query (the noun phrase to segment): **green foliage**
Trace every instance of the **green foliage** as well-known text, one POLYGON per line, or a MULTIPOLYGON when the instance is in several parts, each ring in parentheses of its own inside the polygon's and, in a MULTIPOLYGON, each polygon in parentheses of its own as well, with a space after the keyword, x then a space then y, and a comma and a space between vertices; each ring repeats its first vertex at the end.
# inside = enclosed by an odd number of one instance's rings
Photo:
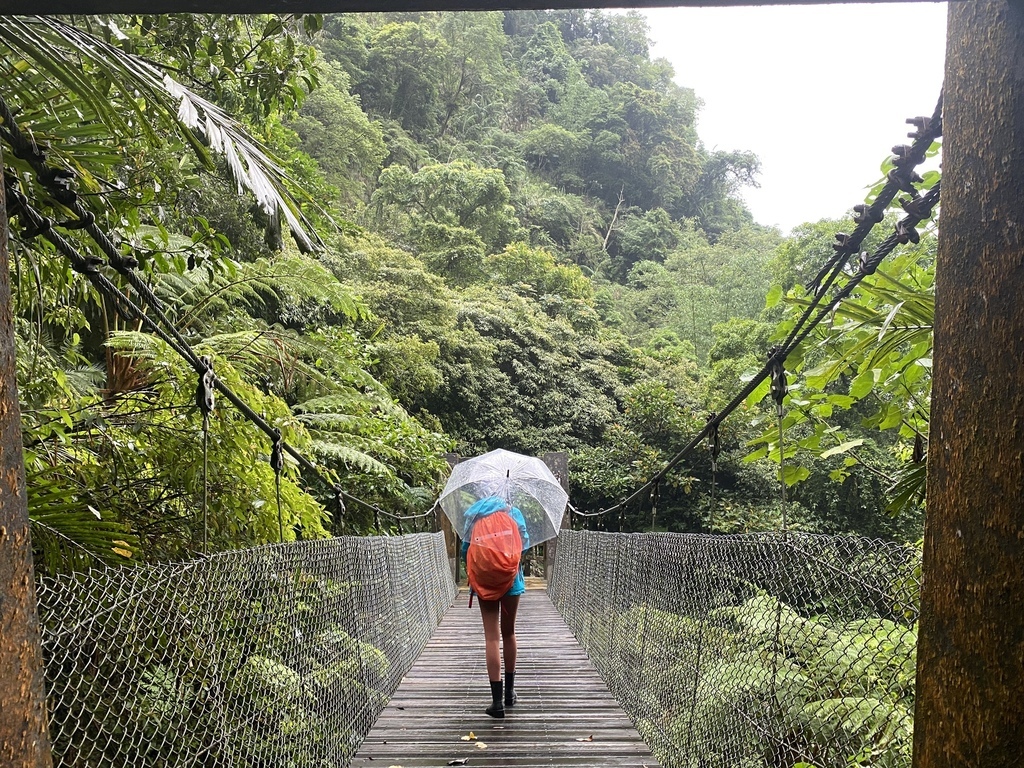
MULTIPOLYGON (((700 426, 689 404, 658 381, 641 381, 631 386, 625 394, 623 412, 600 446, 580 451, 574 458, 571 467, 576 503, 585 509, 605 498, 617 498, 643 484, 677 452, 700 426)), ((623 525, 630 530, 647 530, 653 527, 669 527, 676 530, 700 528, 701 522, 695 518, 689 498, 695 480, 688 467, 679 466, 670 473, 660 488, 657 518, 652 508, 635 508, 624 511, 623 525)))
MULTIPOLYGON (((906 250, 861 284, 853 296, 837 309, 834 321, 811 336, 794 361, 799 378, 791 385, 790 410, 783 425, 796 431, 786 457, 797 465, 829 461, 831 480, 846 485, 856 468, 862 467, 893 496, 888 509, 913 525, 919 522, 924 489, 923 440, 927 433, 930 398, 932 331, 934 312, 934 238, 925 237, 920 246, 906 250), (866 430, 883 433, 877 437, 857 437, 866 430), (916 450, 922 454, 907 466, 916 450)), ((799 287, 788 292, 788 313, 777 331, 784 334, 809 300, 799 287)), ((775 438, 770 428, 750 443, 756 450, 747 458, 779 454, 775 438)))
POLYGON ((564 319, 577 331, 595 331, 597 327, 597 318, 593 308, 593 285, 575 265, 557 264, 552 253, 543 249, 531 248, 524 243, 518 242, 509 245, 500 253, 488 257, 485 264, 493 285, 510 287, 519 295, 534 300, 544 312, 554 319, 564 319))
MULTIPOLYGON (((286 221, 301 246, 311 248, 315 240, 295 198, 302 191, 288 187, 288 177, 277 160, 219 106, 167 75, 190 54, 168 47, 158 63, 132 54, 136 47, 112 20, 103 21, 99 30, 112 38, 112 43, 62 21, 44 17, 19 18, 5 17, 0 25, 0 71, 4 71, 5 97, 18 114, 21 128, 50 147, 49 160, 76 172, 81 192, 91 193, 85 202, 95 206, 94 213, 105 219, 106 195, 112 190, 121 190, 126 208, 135 210, 122 223, 139 223, 141 206, 151 205, 188 165, 180 156, 187 147, 199 168, 212 171, 219 156, 239 189, 251 191, 265 216, 286 221), (126 167, 117 168, 132 151, 138 153, 126 167)), ((258 47, 273 50, 283 29, 279 22, 270 25, 258 47)), ((25 162, 14 161, 33 197, 39 195, 25 162)), ((293 77, 302 78, 302 62, 298 59, 293 77)), ((278 97, 265 92, 259 95, 276 104, 278 97)), ((290 36, 284 36, 283 48, 295 45, 290 36)), ((216 27, 220 17, 205 20, 216 27)), ((274 88, 287 81, 283 76, 274 88)), ((296 85, 290 98, 297 98, 296 85)), ((206 40, 215 41, 215 32, 206 40)))
MULTIPOLYGON (((24 321, 22 349, 35 352, 19 357, 19 385, 25 399, 23 425, 39 562, 47 571, 80 566, 93 561, 179 557, 198 550, 205 536, 216 550, 278 539, 278 517, 274 476, 267 462, 270 443, 222 399, 211 423, 207 462, 209 474, 204 477, 201 423, 193 404, 195 373, 159 340, 138 331, 109 329, 103 336, 105 366, 94 375, 105 387, 100 391, 80 372, 67 369, 85 359, 75 341, 91 330, 82 313, 57 313, 45 326, 65 332, 74 344, 61 352, 28 340, 36 329, 24 321), (204 494, 210 499, 206 522, 199 511, 204 494)), ((193 270, 162 273, 157 287, 172 320, 200 354, 211 355, 217 376, 282 433, 290 444, 316 458, 350 492, 377 503, 394 498, 402 509, 419 506, 414 488, 438 482, 448 441, 411 420, 371 375, 364 342, 344 327, 368 319, 367 310, 321 266, 306 257, 293 254, 245 264, 220 259, 193 270)), ((334 523, 306 488, 316 481, 288 462, 281 491, 286 538, 301 530, 304 538, 326 535, 334 523)), ((54 263, 51 254, 15 251, 45 269, 54 263)), ((48 283, 58 305, 74 301, 77 294, 56 292, 59 282, 48 283)), ((18 302, 29 318, 37 312, 28 290, 18 302)), ((347 521, 349 526, 367 525, 365 509, 347 521)))
POLYGON ((321 24, 320 16, 230 15, 203 16, 181 13, 155 16, 123 16, 99 20, 94 26, 89 18, 85 20, 86 28, 127 52, 160 62, 177 73, 178 79, 202 86, 206 96, 230 112, 261 120, 278 111, 287 112, 302 102, 306 94, 317 86, 317 76, 313 66, 316 55, 308 36, 318 30, 321 24))
MULTIPOLYGON (((58 477, 53 469, 40 469, 38 465, 32 467, 27 477, 28 507, 37 572, 45 574, 83 568, 96 564, 125 564, 135 557, 139 538, 131 533, 127 525, 103 517, 103 513, 83 500, 90 491, 86 488, 79 488, 76 494, 70 495, 66 478, 58 477)), ((65 426, 74 426, 69 415, 65 426)))
POLYGON ((361 108, 358 98, 350 94, 349 76, 337 66, 325 65, 321 85, 304 101, 298 114, 288 124, 299 135, 302 150, 316 158, 326 180, 343 192, 342 204, 352 205, 368 196, 367 187, 376 178, 387 152, 381 124, 370 121, 361 108))
MULTIPOLYGON (((916 627, 877 617, 837 621, 827 614, 804 615, 771 595, 757 594, 736 605, 715 608, 701 620, 639 604, 617 616, 592 616, 614 640, 614 650, 620 664, 649 671, 643 685, 652 700, 644 703, 645 710, 661 713, 657 721, 642 720, 638 726, 658 751, 686 749, 691 755, 753 768, 773 763, 770 744, 753 728, 736 728, 736 720, 762 722, 787 743, 785 753, 820 757, 825 764, 848 757, 851 763, 903 768, 910 765, 916 665, 916 627), (692 698, 685 692, 694 678, 694 663, 699 666, 699 695, 692 698)), ((663 761, 672 761, 671 753, 662 755, 663 761)))
POLYGON ((699 361, 706 359, 721 323, 738 318, 757 319, 769 286, 768 261, 780 238, 774 231, 751 226, 720 236, 716 242, 710 243, 705 234, 691 225, 685 228, 669 227, 662 214, 648 214, 643 221, 628 222, 621 235, 626 244, 637 243, 636 250, 623 253, 648 254, 630 270, 624 300, 632 316, 629 328, 641 340, 653 330, 669 329, 693 344, 699 361))

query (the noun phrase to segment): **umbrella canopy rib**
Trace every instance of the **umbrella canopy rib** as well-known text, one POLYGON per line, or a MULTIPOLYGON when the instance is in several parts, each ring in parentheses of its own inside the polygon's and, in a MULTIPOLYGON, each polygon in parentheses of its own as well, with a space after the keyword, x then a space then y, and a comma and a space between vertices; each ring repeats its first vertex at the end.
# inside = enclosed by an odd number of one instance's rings
POLYGON ((471 529, 482 509, 490 509, 477 503, 490 499, 503 501, 506 506, 519 510, 525 523, 527 546, 534 546, 557 536, 569 497, 555 476, 541 459, 501 449, 497 449, 456 464, 440 497, 439 504, 452 523, 454 529, 463 540, 469 540, 471 529))

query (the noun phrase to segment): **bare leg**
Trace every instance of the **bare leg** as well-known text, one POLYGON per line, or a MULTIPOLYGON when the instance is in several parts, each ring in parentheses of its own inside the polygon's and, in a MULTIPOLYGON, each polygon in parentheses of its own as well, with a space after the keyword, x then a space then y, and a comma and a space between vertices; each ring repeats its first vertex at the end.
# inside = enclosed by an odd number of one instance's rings
POLYGON ((505 670, 506 674, 515 672, 517 656, 517 638, 515 632, 516 618, 520 597, 505 595, 500 599, 501 613, 500 626, 505 670))
POLYGON ((479 600, 485 638, 485 653, 487 673, 491 682, 502 681, 501 668, 499 622, 499 607, 502 603, 498 601, 479 600))

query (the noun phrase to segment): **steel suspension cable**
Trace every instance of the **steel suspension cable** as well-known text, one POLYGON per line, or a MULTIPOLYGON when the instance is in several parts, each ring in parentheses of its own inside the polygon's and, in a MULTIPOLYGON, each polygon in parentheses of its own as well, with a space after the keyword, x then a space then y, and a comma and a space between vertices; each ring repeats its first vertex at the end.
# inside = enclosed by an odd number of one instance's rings
MULTIPOLYGON (((15 192, 19 205, 25 212, 34 235, 43 235, 69 260, 76 271, 86 275, 100 293, 109 299, 126 320, 141 322, 191 365, 198 375, 203 376, 206 366, 162 310, 162 303, 136 271, 139 261, 133 256, 122 255, 107 233, 96 223, 94 214, 83 206, 76 191, 71 187, 76 174, 48 165, 45 153, 21 131, 14 114, 6 100, 0 94, 0 135, 11 147, 14 155, 28 163, 36 173, 37 180, 55 201, 74 215, 76 220, 57 223, 31 208, 26 197, 19 190, 15 192), (105 255, 108 263, 125 278, 149 307, 158 323, 98 271, 101 259, 83 256, 64 238, 51 230, 55 226, 68 230, 80 229, 85 231, 105 255)), ((276 429, 252 409, 221 381, 214 376, 211 382, 247 419, 274 442, 276 429)), ((281 448, 335 492, 371 509, 376 506, 343 491, 315 465, 290 445, 284 442, 281 448)), ((424 518, 429 512, 411 516, 402 516, 383 510, 375 511, 394 520, 424 518)), ((16 183, 5 176, 5 183, 16 183)))
MULTIPOLYGON (((9 215, 21 218, 26 225, 21 237, 29 239, 41 236, 50 242, 70 263, 74 271, 85 276, 102 296, 110 300, 116 311, 127 321, 140 323, 151 333, 159 338, 188 363, 202 378, 208 370, 207 365, 176 330, 168 332, 129 297, 98 270, 102 261, 95 257, 82 255, 72 243, 53 228, 65 226, 54 222, 31 206, 15 177, 5 173, 4 178, 8 199, 14 202, 9 215)), ((295 448, 282 440, 281 451, 288 454, 302 466, 320 479, 338 497, 343 496, 374 511, 376 515, 382 515, 392 519, 425 517, 430 511, 413 516, 400 516, 382 509, 343 490, 318 467, 295 448)), ((211 375, 209 385, 224 396, 243 416, 275 443, 280 436, 280 432, 255 411, 218 377, 211 375)), ((164 316, 164 324, 171 324, 164 316)))
POLYGON ((870 205, 860 204, 854 206, 854 221, 857 226, 851 234, 836 233, 835 255, 823 266, 809 284, 813 296, 812 300, 781 346, 789 349, 793 348, 793 341, 803 328, 814 309, 837 278, 850 257, 859 252, 864 240, 874 227, 884 219, 885 213, 898 193, 902 191, 916 198, 919 194, 914 184, 921 181, 914 168, 925 160, 927 151, 942 132, 942 109, 943 97, 940 92, 932 117, 907 118, 906 123, 915 126, 915 131, 907 135, 914 140, 912 145, 897 145, 892 148, 895 159, 894 168, 887 176, 886 182, 870 205))

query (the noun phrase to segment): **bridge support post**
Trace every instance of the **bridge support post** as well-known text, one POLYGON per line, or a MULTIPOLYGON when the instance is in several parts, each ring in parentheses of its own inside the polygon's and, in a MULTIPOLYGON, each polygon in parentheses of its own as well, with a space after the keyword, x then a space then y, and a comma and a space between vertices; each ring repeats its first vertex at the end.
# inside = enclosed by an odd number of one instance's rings
MULTIPOLYGON (((568 454, 562 450, 557 452, 547 452, 540 457, 552 472, 564 490, 569 493, 568 454)), ((552 575, 557 549, 557 540, 551 540, 545 546, 544 579, 550 582, 552 575)), ((561 528, 567 528, 569 519, 567 511, 562 520, 561 528)))
MULTIPOLYGON (((0 765, 16 768, 49 768, 51 761, 47 724, 43 675, 24 473, 20 414, 15 365, 15 346, 7 250, 8 234, 4 189, 0 182, 0 765)), ((0 148, 0 172, 4 166, 0 148)))
POLYGON ((1024 254, 1024 0, 979 0, 950 3, 944 109, 944 138, 941 223, 936 278, 934 378, 928 461, 928 495, 924 550, 924 575, 918 658, 913 768, 1017 768, 1024 753, 1024 615, 1021 605, 1024 586, 1024 254))
MULTIPOLYGON (((437 524, 443 532, 445 540, 447 554, 454 581, 458 584, 460 576, 460 543, 459 538, 447 516, 438 505, 436 512, 437 524)), ((451 469, 461 461, 461 457, 453 453, 448 453, 443 455, 448 463, 451 469)))

